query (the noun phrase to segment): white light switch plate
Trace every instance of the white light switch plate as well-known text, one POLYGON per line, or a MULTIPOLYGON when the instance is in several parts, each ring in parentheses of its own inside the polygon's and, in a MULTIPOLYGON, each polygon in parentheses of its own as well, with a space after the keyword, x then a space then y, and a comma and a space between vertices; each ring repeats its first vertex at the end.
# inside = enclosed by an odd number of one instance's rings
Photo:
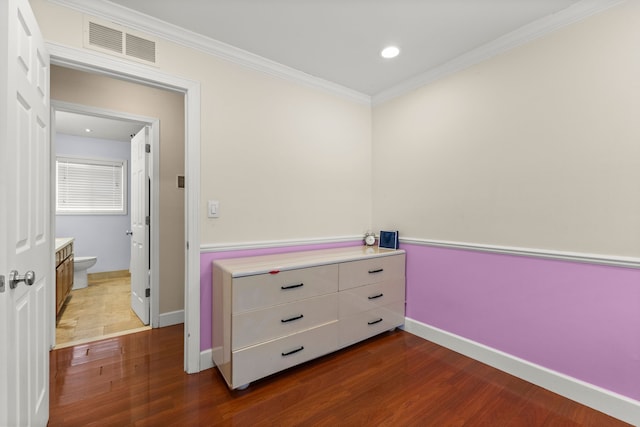
POLYGON ((211 218, 218 218, 219 216, 219 201, 215 200, 209 200, 208 203, 208 217, 211 218))

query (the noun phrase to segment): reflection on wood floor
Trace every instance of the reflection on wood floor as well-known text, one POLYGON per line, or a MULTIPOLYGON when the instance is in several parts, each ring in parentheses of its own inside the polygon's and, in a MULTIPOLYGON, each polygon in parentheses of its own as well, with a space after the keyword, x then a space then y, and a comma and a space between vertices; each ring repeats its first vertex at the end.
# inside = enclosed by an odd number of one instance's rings
POLYGON ((174 325, 50 352, 50 426, 249 426, 412 427, 486 426, 491 427, 616 427, 628 424, 450 350, 403 331, 389 332, 255 382, 246 390, 230 391, 216 368, 192 374, 183 372, 184 325, 174 325))
POLYGON ((56 330, 56 349, 71 345, 124 334, 150 328, 145 326, 130 308, 130 277, 126 271, 113 274, 106 273, 89 274, 89 287, 82 289, 72 290, 69 298, 58 319, 56 330))

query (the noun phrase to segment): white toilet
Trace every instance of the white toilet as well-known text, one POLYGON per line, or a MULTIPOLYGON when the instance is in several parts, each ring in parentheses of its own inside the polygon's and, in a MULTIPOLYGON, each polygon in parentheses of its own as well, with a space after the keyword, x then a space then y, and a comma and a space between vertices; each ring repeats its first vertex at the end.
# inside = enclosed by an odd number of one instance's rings
POLYGON ((97 261, 97 256, 86 256, 84 257, 74 257, 74 281, 72 289, 73 290, 85 288, 88 286, 87 274, 87 270, 93 266, 97 261))

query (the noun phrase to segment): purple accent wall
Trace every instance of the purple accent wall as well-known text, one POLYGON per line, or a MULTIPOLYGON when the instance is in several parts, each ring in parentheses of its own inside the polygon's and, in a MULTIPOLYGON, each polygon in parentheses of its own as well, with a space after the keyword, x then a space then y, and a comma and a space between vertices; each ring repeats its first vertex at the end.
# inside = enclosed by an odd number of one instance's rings
MULTIPOLYGON (((401 248, 407 251, 407 317, 485 345, 555 371, 640 401, 640 270, 618 267, 453 249, 404 244, 401 248)), ((201 253, 201 350, 211 349, 211 318, 212 262, 217 259, 262 255, 338 247, 355 246, 354 242, 345 243, 206 253, 201 253)))
POLYGON ((239 250, 223 252, 217 252, 201 253, 200 258, 200 346, 201 351, 212 348, 212 261, 221 259, 235 258, 303 251, 308 250, 316 250, 342 247, 357 246, 358 242, 345 242, 343 243, 338 243, 298 246, 294 246, 273 248, 246 250, 239 250))
POLYGON ((555 371, 640 401, 640 270, 555 260, 413 245, 401 245, 407 252, 407 317, 469 339, 555 371))

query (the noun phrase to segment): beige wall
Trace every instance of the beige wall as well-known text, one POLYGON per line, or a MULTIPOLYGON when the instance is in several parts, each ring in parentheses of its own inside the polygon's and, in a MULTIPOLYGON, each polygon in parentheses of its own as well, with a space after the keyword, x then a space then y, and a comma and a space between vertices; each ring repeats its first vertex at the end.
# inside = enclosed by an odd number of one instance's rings
POLYGON ((211 64, 217 73, 203 88, 202 100, 203 114, 201 156, 202 182, 202 202, 212 198, 220 201, 221 217, 217 219, 203 218, 201 226, 202 243, 225 243, 331 237, 362 233, 369 226, 371 192, 370 111, 367 107, 275 78, 261 75, 227 64, 211 64))
MULTIPOLYGON (((161 71, 199 82, 201 86, 201 244, 233 244, 249 242, 323 238, 361 234, 369 227, 371 211, 371 111, 369 106, 319 90, 254 71, 183 46, 162 40, 157 43, 161 71), (220 200, 220 219, 206 218, 206 202, 210 199, 220 200)), ((83 14, 41 0, 32 0, 31 3, 46 40, 82 49, 83 14)))
POLYGON ((397 227, 405 237, 622 256, 640 257, 640 54, 640 2, 626 2, 614 8, 374 108, 373 126, 373 218, 374 228, 397 227))
POLYGON ((184 189, 177 188, 177 175, 184 175, 184 94, 158 89, 71 69, 51 66, 51 99, 155 118, 160 120, 160 166, 159 170, 160 188, 160 208, 159 217, 160 231, 159 310, 160 314, 184 309, 184 189))
MULTIPOLYGON (((371 226, 375 229, 396 228, 406 237, 624 256, 640 256, 640 148, 639 139, 640 56, 635 55, 640 37, 638 2, 625 2, 616 7, 379 106, 371 107, 271 76, 162 40, 158 44, 161 71, 201 83, 201 240, 203 245, 354 235, 371 226), (204 208, 208 199, 220 200, 221 219, 207 219, 204 208)), ((82 14, 42 0, 31 0, 46 39, 73 47, 82 48, 82 14)))

